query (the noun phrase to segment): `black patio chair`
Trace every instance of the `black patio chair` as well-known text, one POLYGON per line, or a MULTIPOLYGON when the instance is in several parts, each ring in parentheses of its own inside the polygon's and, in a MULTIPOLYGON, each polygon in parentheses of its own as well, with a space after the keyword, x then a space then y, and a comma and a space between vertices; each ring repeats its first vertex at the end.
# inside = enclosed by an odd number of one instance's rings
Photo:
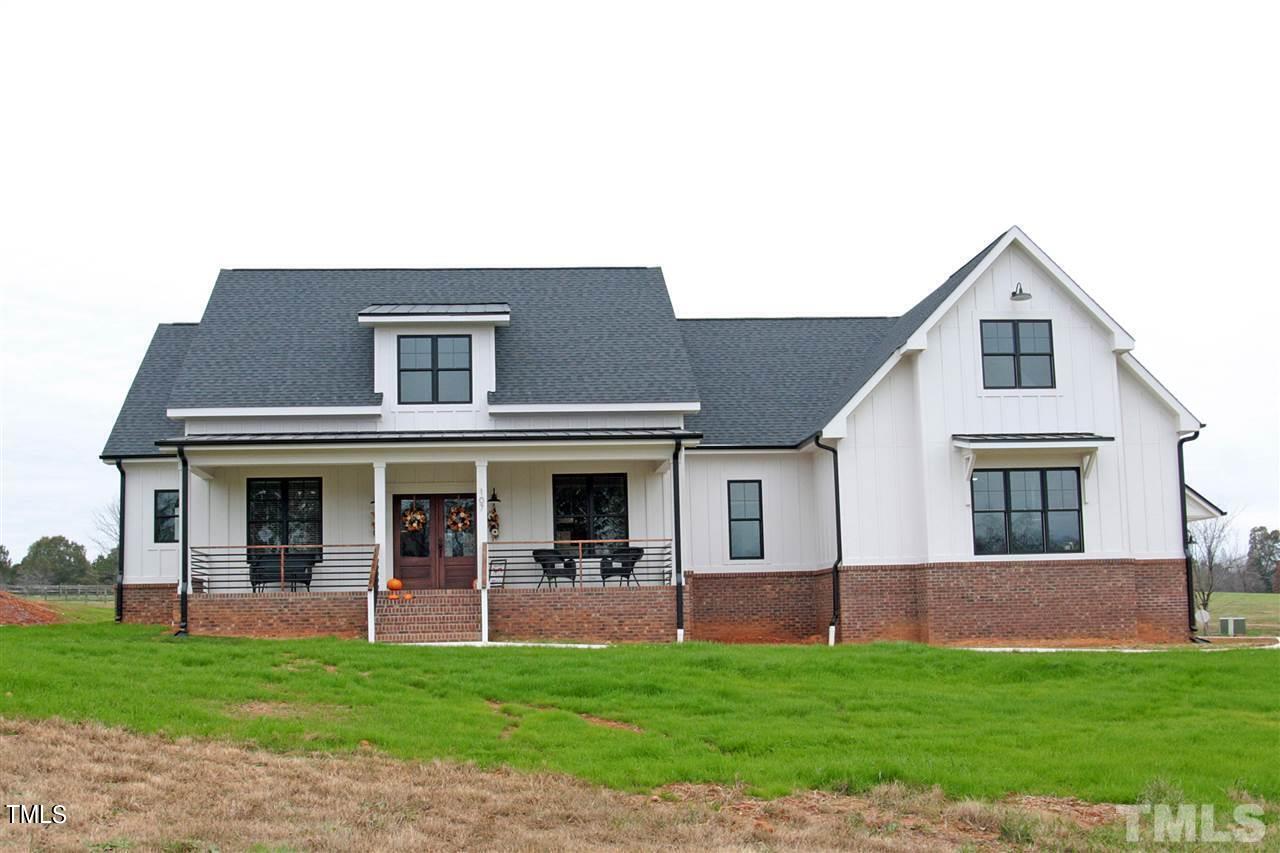
POLYGON ((265 549, 254 548, 247 551, 246 560, 249 565, 249 578, 252 591, 256 593, 260 588, 279 583, 280 579, 280 561, 279 552, 271 549, 265 549))
POLYGON ((299 585, 309 591, 315 565, 322 558, 319 549, 313 548, 305 548, 297 550, 291 549, 285 554, 285 582, 289 587, 290 591, 297 591, 299 585))
POLYGON ((622 586, 624 578, 629 587, 633 582, 638 583, 634 576, 635 567, 644 554, 644 549, 640 547, 626 547, 615 550, 610 556, 601 559, 600 570, 602 587, 611 578, 618 578, 618 585, 622 586))
POLYGON ((577 573, 576 562, 557 549, 534 549, 531 553, 532 558, 541 567, 542 575, 536 588, 540 588, 545 581, 550 586, 558 586, 559 579, 568 579, 572 585, 577 573))

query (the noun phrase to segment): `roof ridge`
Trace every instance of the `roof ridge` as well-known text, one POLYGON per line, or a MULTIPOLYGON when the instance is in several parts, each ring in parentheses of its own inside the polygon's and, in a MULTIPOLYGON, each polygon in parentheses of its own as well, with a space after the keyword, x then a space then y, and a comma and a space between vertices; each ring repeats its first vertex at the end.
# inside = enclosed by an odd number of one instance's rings
POLYGON ((850 320, 883 319, 894 320, 899 319, 901 315, 796 315, 781 317, 776 316, 766 317, 706 317, 676 318, 678 322, 728 322, 751 321, 776 321, 793 320, 800 321, 823 320, 850 320))
POLYGON ((658 265, 604 265, 552 266, 491 266, 469 267, 234 267, 220 268, 225 272, 460 272, 523 271, 590 270, 643 270, 662 269, 658 265))

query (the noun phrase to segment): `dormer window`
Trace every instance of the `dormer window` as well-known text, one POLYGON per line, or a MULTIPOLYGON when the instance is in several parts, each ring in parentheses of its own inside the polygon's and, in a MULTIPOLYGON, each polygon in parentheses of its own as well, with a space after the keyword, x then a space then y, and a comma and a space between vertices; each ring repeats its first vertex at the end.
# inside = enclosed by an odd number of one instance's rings
POLYGON ((1051 322, 1046 320, 1010 321, 982 320, 981 326, 983 382, 986 389, 1023 388, 1055 388, 1055 376, 1051 322))
POLYGON ((467 335, 402 335, 397 337, 398 357, 398 400, 400 404, 450 403, 470 403, 472 399, 471 374, 471 337, 467 335))

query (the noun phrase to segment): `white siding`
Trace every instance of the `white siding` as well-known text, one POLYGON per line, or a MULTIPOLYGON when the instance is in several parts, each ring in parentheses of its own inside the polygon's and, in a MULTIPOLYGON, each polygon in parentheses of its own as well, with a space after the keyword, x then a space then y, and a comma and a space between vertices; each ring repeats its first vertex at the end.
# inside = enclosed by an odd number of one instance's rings
POLYGON ((1182 552, 1177 457, 1176 416, 1125 368, 1118 372, 1123 431, 1121 450, 1123 454, 1124 480, 1128 508, 1130 548, 1135 556, 1180 556, 1182 552))
POLYGON ((546 540, 553 537, 552 496, 552 475, 557 474, 584 473, 625 473, 627 477, 629 524, 629 535, 636 538, 660 538, 673 536, 671 520, 671 475, 669 469, 658 474, 658 462, 586 462, 492 463, 489 467, 489 482, 501 499, 498 508, 501 519, 500 541, 546 540))
POLYGON ((925 528, 918 411, 915 384, 915 364, 909 359, 899 363, 849 416, 848 437, 839 443, 844 537, 845 563, 894 563, 919 561, 925 557, 925 528))
POLYGON ((126 489, 124 518, 125 538, 125 583, 135 584, 177 582, 180 569, 180 546, 176 543, 154 543, 154 492, 159 489, 178 489, 180 481, 178 462, 127 462, 123 464, 126 472, 126 489))
POLYGON ((723 451, 690 452, 686 453, 684 531, 687 541, 687 570, 749 571, 811 569, 830 564, 834 551, 832 524, 829 456, 823 451, 797 451, 751 452, 723 451), (763 511, 764 558, 760 560, 730 560, 728 540, 728 480, 761 480, 763 511))
MULTIPOLYGON (((1179 556, 1176 460, 1176 421, 1172 412, 1119 365, 1106 329, 1025 252, 1015 246, 1003 253, 927 334, 927 348, 903 359, 848 419, 848 438, 841 443, 847 556, 857 563, 973 560, 971 508, 962 452, 952 446, 953 433, 1090 432, 1117 438, 1101 447, 1083 486, 1084 557, 1179 556), (1043 390, 989 390, 982 388, 980 324, 981 319, 1051 319, 1057 387, 1043 390), (1016 304, 1007 297, 1019 281, 1033 299, 1016 304)), ((979 452, 976 467, 1081 467, 1082 452, 1045 450, 979 452)))

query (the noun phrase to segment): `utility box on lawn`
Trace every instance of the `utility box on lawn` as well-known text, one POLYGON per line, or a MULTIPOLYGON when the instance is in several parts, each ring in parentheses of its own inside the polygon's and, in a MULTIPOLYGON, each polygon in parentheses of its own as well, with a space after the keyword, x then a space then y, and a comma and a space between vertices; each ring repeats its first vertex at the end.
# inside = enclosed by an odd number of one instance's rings
POLYGON ((1246 636, 1246 621, 1245 617, 1240 617, 1220 617, 1220 636, 1246 636))

